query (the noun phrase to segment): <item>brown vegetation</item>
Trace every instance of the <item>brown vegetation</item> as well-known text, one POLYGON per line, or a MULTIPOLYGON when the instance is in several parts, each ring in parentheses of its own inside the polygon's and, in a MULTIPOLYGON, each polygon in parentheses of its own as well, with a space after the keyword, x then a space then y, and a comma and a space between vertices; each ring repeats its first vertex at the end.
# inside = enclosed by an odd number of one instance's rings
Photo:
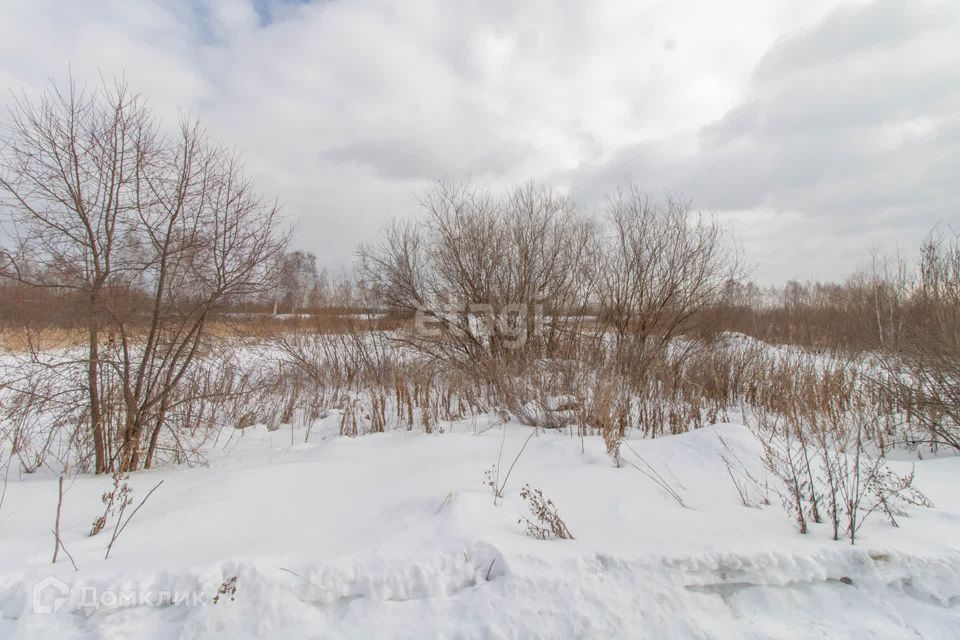
MULTIPOLYGON (((360 249, 358 279, 318 270, 312 253, 286 252, 276 207, 255 195, 236 158, 210 142, 196 123, 183 122, 174 136, 165 134, 142 103, 120 84, 91 92, 54 89, 36 103, 18 102, 0 167, 0 189, 11 238, 0 254, 0 344, 8 356, 0 387, 0 430, 25 471, 36 469, 50 456, 95 472, 127 472, 165 460, 195 460, 199 442, 221 428, 296 423, 307 426, 335 411, 344 436, 400 428, 434 432, 463 417, 494 413, 534 426, 602 436, 612 460, 620 466, 626 437, 634 430, 648 437, 679 433, 738 415, 745 422, 766 424, 770 434, 803 432, 826 458, 827 444, 859 453, 867 442, 881 456, 890 446, 960 447, 960 246, 956 237, 931 236, 917 265, 882 257, 845 282, 762 289, 744 280, 739 253, 715 220, 695 213, 680 200, 655 201, 633 187, 609 196, 602 217, 585 216, 559 192, 533 183, 498 194, 464 184, 441 184, 425 195, 420 219, 390 224, 376 241, 360 249)), ((792 467, 813 483, 809 458, 792 467)), ((803 488, 796 488, 797 514, 803 516, 803 488)))
MULTIPOLYGON (((94 452, 94 471, 133 470, 149 464, 178 388, 190 377, 196 357, 210 347, 207 325, 214 310, 231 300, 252 296, 268 285, 270 272, 286 245, 278 228, 277 206, 260 199, 244 176, 237 156, 209 142, 199 124, 183 120, 174 135, 165 134, 148 109, 122 82, 92 90, 53 87, 35 102, 17 101, 12 110, 12 126, 0 159, 0 193, 6 213, 8 241, 0 254, 0 276, 16 284, 15 291, 50 291, 63 307, 72 326, 85 330, 84 382, 78 389, 86 395, 82 417, 94 452)), ((46 361, 47 368, 75 365, 46 361)))

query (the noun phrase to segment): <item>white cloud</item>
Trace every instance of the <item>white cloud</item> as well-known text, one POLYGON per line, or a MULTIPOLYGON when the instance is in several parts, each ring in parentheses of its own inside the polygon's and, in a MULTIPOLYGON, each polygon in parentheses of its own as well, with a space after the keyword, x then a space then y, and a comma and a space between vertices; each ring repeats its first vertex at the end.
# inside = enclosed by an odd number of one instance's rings
POLYGON ((722 3, 683 1, 670 3, 474 0, 456 3, 422 0, 399 5, 385 1, 213 0, 74 3, 5 1, 0 4, 0 80, 7 88, 37 89, 51 76, 62 80, 70 64, 76 77, 89 80, 122 72, 171 121, 178 105, 200 116, 215 137, 244 151, 250 170, 265 191, 278 194, 289 216, 300 220, 297 242, 331 265, 348 263, 358 242, 370 238, 384 218, 414 211, 418 191, 437 178, 468 176, 497 185, 537 178, 572 187, 588 205, 597 191, 629 178, 653 189, 681 189, 705 209, 729 212, 767 278, 786 278, 814 261, 821 277, 852 264, 852 258, 821 252, 824 205, 861 203, 837 229, 871 225, 878 237, 902 232, 905 223, 890 211, 921 203, 926 211, 919 229, 958 197, 936 177, 953 153, 942 137, 954 127, 955 94, 941 87, 956 84, 955 25, 944 19, 947 5, 887 2, 811 2, 752 0, 722 3), (785 228, 810 240, 791 243, 791 252, 770 252, 785 228), (891 178, 905 172, 901 155, 914 164, 903 186, 891 178), (946 159, 924 161, 931 150, 947 153, 946 159), (870 82, 879 63, 881 82, 870 82))

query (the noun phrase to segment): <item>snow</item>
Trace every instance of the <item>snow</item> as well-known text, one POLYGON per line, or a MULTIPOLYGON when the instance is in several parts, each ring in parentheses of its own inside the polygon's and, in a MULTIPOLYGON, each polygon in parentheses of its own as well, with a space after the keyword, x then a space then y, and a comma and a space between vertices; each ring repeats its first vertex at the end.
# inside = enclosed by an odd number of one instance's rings
POLYGON ((95 538, 87 535, 111 478, 86 476, 67 479, 61 527, 63 541, 80 569, 75 572, 66 556, 50 565, 57 481, 50 477, 11 478, 0 514, 0 638, 574 638, 578 637, 683 638, 960 638, 960 457, 889 463, 901 473, 916 465, 916 485, 930 497, 936 509, 913 508, 896 529, 877 514, 867 521, 856 545, 832 541, 826 525, 814 525, 809 535, 799 535, 773 493, 771 507, 744 508, 721 460, 720 435, 759 479, 764 477, 759 444, 745 427, 726 423, 656 440, 631 439, 622 456, 630 462, 639 454, 682 496, 686 508, 632 466, 614 467, 599 437, 578 438, 561 431, 542 431, 531 440, 513 470, 498 505, 483 479, 502 451, 501 480, 531 431, 529 427, 479 418, 452 424, 444 434, 394 432, 351 438, 336 437, 337 414, 314 427, 306 444, 301 430, 252 428, 237 432, 207 452, 208 467, 150 470, 131 476, 135 502, 164 480, 103 560, 113 522, 95 538), (519 492, 527 482, 553 500, 576 539, 540 541, 526 536, 518 520, 528 514, 519 492), (51 575, 70 587, 54 614, 35 610, 33 586, 51 575), (212 603, 218 588, 235 575, 237 593, 212 603))

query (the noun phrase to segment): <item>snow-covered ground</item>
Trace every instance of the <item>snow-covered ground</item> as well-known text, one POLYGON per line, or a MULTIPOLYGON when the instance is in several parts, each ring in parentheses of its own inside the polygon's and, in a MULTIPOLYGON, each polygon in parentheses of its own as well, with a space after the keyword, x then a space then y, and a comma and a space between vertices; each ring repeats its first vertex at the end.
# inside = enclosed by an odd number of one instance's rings
MULTIPOLYGON (((87 535, 111 478, 86 476, 66 480, 61 538, 80 570, 64 555, 52 566, 56 479, 10 477, 0 515, 0 637, 51 638, 622 638, 959 638, 960 622, 960 457, 916 461, 916 482, 937 508, 914 508, 896 529, 877 513, 867 521, 856 546, 832 541, 826 525, 814 525, 810 535, 800 536, 771 491, 771 507, 744 508, 722 462, 720 436, 761 479, 760 445, 745 427, 723 424, 657 440, 630 440, 623 459, 635 462, 638 453, 678 491, 686 508, 634 467, 614 468, 599 436, 582 440, 554 431, 534 436, 514 468, 498 506, 483 480, 502 449, 501 479, 531 431, 526 427, 465 420, 441 435, 397 432, 353 438, 336 437, 336 415, 314 430, 309 443, 288 428, 240 430, 208 453, 209 467, 150 470, 132 475, 134 506, 160 479, 164 481, 120 536, 108 560, 102 559, 114 522, 95 538, 87 535), (554 501, 575 539, 542 541, 527 537, 517 520, 528 513, 519 491, 528 482, 554 501), (220 586, 234 584, 237 592, 212 601, 220 586)), ((891 462, 893 469, 908 472, 912 462, 891 462)))

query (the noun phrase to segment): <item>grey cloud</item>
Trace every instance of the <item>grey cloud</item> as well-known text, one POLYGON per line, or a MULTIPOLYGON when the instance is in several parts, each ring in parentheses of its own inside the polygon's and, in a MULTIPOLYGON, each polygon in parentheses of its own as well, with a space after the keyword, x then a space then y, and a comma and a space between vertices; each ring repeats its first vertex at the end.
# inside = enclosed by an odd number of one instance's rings
POLYGON ((462 137, 427 133, 421 138, 381 138, 359 141, 322 152, 322 159, 338 163, 354 163, 372 167, 381 178, 403 180, 431 180, 449 176, 472 176, 476 178, 507 175, 514 171, 527 155, 523 146, 515 146, 502 141, 498 144, 462 137))
POLYGON ((958 194, 960 79, 960 5, 956 1, 742 0, 725 4, 688 0, 665 3, 600 2, 588 4, 567 0, 432 2, 256 0, 102 0, 79 7, 48 0, 5 6, 0 36, 0 85, 32 89, 65 74, 68 64, 87 81, 123 71, 165 118, 175 120, 177 106, 199 115, 215 138, 241 149, 260 189, 279 196, 288 215, 301 221, 296 243, 328 262, 347 261, 358 243, 369 239, 385 218, 415 211, 418 191, 437 178, 471 178, 495 187, 534 178, 565 186, 588 209, 609 189, 630 180, 655 193, 682 192, 703 210, 718 210, 738 221, 760 259, 784 267, 810 257, 838 271, 847 266, 810 247, 832 246, 830 256, 843 254, 847 246, 866 246, 857 229, 868 227, 871 240, 907 229, 910 233, 956 214, 958 194), (810 23, 815 26, 801 31, 787 19, 810 23))
MULTIPOLYGON (((874 236, 908 241, 939 222, 960 222, 960 46, 960 13, 955 5, 879 1, 831 12, 813 29, 775 43, 758 64, 743 100, 719 119, 699 130, 696 153, 671 154, 663 141, 645 143, 621 151, 612 160, 576 180, 577 190, 591 197, 605 180, 627 178, 653 190, 680 189, 706 210, 764 210, 783 215, 799 215, 863 254, 870 248, 858 242, 867 227, 874 236)), ((775 236, 763 242, 796 242, 775 236)))
POLYGON ((866 4, 842 6, 837 8, 816 28, 779 40, 762 59, 753 73, 755 81, 762 82, 780 77, 786 73, 790 73, 832 62, 847 56, 860 55, 872 51, 894 48, 926 32, 939 30, 958 20, 958 5, 951 1, 918 2, 913 0, 875 0, 866 4))

